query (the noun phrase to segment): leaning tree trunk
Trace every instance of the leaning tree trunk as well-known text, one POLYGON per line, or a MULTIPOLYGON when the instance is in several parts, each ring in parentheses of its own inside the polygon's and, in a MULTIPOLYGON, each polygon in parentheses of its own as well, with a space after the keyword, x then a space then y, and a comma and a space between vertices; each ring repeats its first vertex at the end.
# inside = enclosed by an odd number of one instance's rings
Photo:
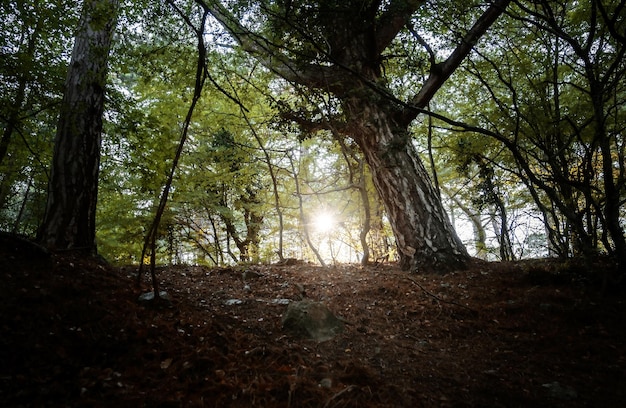
MULTIPOLYGON (((438 63, 430 47, 424 46, 430 54, 431 73, 411 101, 400 103, 386 86, 381 66, 394 40, 404 28, 413 24, 411 17, 426 2, 419 0, 389 0, 384 2, 320 2, 309 10, 291 2, 275 2, 277 9, 264 16, 270 20, 277 18, 277 26, 285 29, 277 41, 265 40, 262 33, 253 33, 220 1, 196 2, 212 14, 227 29, 246 51, 254 55, 265 66, 288 81, 331 94, 341 101, 341 114, 317 122, 295 112, 287 116, 312 131, 322 128, 333 129, 354 139, 360 147, 372 172, 375 185, 385 205, 394 233, 402 266, 408 269, 447 271, 465 266, 469 256, 451 225, 425 168, 419 158, 407 130, 410 124, 431 100, 433 96, 458 67, 476 43, 504 11, 511 0, 493 0, 446 59, 438 63), (307 44, 304 48, 292 53, 283 40, 285 35, 294 37, 292 44, 307 44), (306 20, 299 20, 299 15, 307 15, 306 20), (310 46, 318 37, 321 41, 310 46)), ((425 46, 422 38, 416 41, 425 46)))
POLYGON ((117 0, 85 0, 65 85, 65 92, 56 133, 51 175, 48 188, 48 199, 43 222, 39 232, 40 241, 45 245, 55 249, 80 249, 96 253, 95 234, 95 221, 97 197, 103 108, 108 58, 119 4, 117 0))
POLYGON ((375 186, 384 203, 395 236, 401 266, 405 269, 423 272, 444 272, 464 267, 469 258, 466 248, 458 237, 431 182, 430 178, 412 143, 410 135, 406 128, 395 124, 393 120, 384 108, 367 101, 365 97, 350 100, 350 112, 359 112, 360 114, 351 118, 351 134, 361 149, 371 169, 375 186))

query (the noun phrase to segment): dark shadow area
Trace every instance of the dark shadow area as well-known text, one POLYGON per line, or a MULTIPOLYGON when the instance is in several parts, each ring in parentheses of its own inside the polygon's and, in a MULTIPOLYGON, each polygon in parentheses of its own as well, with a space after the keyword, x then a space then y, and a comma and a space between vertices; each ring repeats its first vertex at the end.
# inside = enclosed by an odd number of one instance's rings
POLYGON ((581 264, 542 260, 513 263, 476 263, 470 269, 441 276, 410 275, 391 264, 366 267, 347 265, 323 268, 300 262, 278 265, 239 266, 230 268, 178 267, 160 268, 158 275, 169 299, 156 305, 138 300, 149 288, 136 289, 134 283, 135 268, 112 268, 92 259, 66 254, 38 254, 36 248, 2 237, 0 252, 0 407, 48 406, 219 407, 418 407, 554 407, 621 406, 626 399, 626 322, 623 295, 602 289, 602 277, 610 263, 581 264), (289 303, 304 297, 324 304, 345 323, 344 331, 325 343, 301 339, 282 329, 281 318, 289 303))

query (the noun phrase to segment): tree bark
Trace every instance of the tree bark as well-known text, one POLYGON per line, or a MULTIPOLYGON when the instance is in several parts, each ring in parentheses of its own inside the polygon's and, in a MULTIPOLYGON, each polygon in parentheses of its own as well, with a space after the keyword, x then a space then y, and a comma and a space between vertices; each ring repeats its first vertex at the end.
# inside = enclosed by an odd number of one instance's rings
POLYGON ((77 32, 65 86, 65 91, 57 128, 46 209, 43 222, 39 232, 39 239, 45 245, 54 249, 79 249, 96 253, 95 226, 103 110, 108 58, 119 5, 118 0, 85 0, 81 18, 77 32))
POLYGON ((384 106, 378 106, 369 98, 355 98, 347 102, 350 112, 360 112, 359 117, 354 117, 349 132, 361 149, 372 172, 373 181, 378 193, 382 197, 396 241, 401 266, 408 270, 424 272, 442 272, 463 268, 470 256, 452 226, 426 169, 418 156, 406 127, 396 124, 387 112, 384 106))

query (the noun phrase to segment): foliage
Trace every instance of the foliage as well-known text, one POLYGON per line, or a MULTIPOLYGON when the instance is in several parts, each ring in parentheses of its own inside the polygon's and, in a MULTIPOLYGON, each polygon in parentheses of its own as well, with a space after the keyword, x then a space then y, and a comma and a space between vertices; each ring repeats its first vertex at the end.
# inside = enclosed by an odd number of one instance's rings
MULTIPOLYGON (((507 9, 507 13, 429 104, 430 119, 424 116, 410 127, 413 144, 421 154, 433 156, 431 172, 466 244, 492 260, 551 254, 565 257, 581 253, 618 253, 624 220, 625 177, 624 160, 625 86, 623 1, 587 2, 516 1, 507 9)), ((159 262, 217 264, 277 261, 278 235, 285 236, 284 257, 313 258, 304 236, 307 226, 313 246, 324 253, 325 261, 357 260, 365 249, 359 237, 364 230, 375 259, 393 253, 393 237, 371 174, 353 140, 333 131, 318 132, 320 122, 343 118, 345 111, 337 97, 287 83, 238 49, 215 20, 207 30, 207 83, 190 127, 190 134, 159 235, 159 262), (322 209, 334 214, 335 229, 321 232, 310 223, 322 209), (363 189, 371 205, 370 228, 366 228, 363 189)), ((193 33, 188 26, 201 17, 197 1, 155 2, 124 2, 110 68, 103 140, 97 230, 99 251, 115 263, 140 262, 141 246, 171 164, 193 90, 196 52, 193 33)), ((56 122, 78 8, 65 0, 7 2, 1 4, 3 40, 0 63, 0 118, 3 134, 0 144, 0 228, 33 236, 42 220, 56 122)), ((266 43, 300 65, 341 63, 348 70, 352 69, 336 27, 343 14, 356 11, 365 18, 401 2, 354 2, 224 1, 249 28, 256 27, 266 43), (245 14, 257 10, 257 20, 245 14)), ((446 59, 482 10, 477 1, 431 2, 419 9, 376 62, 381 72, 366 81, 379 98, 411 99, 439 61, 446 59)), ((344 29, 367 33, 367 25, 344 29)))
POLYGON ((0 13, 3 17, 0 26, 3 37, 0 62, 0 120, 2 132, 0 143, 0 229, 31 235, 35 232, 43 214, 43 208, 45 204, 48 169, 52 154, 51 143, 54 137, 58 106, 62 95, 73 30, 76 25, 79 11, 73 2, 58 0, 45 2, 35 1, 5 1, 0 4, 0 13))
MULTIPOLYGON (((453 129, 438 132, 438 143, 447 149, 444 167, 459 168, 479 195, 472 208, 481 213, 480 205, 504 199, 507 207, 514 208, 523 203, 541 220, 546 236, 546 249, 559 256, 600 252, 617 253, 623 236, 622 228, 614 228, 608 212, 612 206, 620 207, 624 197, 622 164, 623 148, 623 118, 624 84, 623 43, 611 33, 609 21, 594 18, 599 2, 592 7, 587 4, 561 4, 545 1, 534 6, 519 2, 493 33, 494 41, 478 47, 474 56, 437 99, 435 109, 448 112, 448 118, 437 125, 453 129), (494 195, 494 187, 487 184, 497 182, 504 195, 500 198, 494 195), (621 189, 612 195, 606 180, 621 189), (485 171, 499 173, 497 177, 485 177, 485 171), (613 92, 600 91, 610 83, 613 92), (580 29, 585 27, 593 27, 594 32, 580 29), (602 107, 595 102, 602 97, 602 107)), ((614 5, 606 5, 609 15, 614 5)))

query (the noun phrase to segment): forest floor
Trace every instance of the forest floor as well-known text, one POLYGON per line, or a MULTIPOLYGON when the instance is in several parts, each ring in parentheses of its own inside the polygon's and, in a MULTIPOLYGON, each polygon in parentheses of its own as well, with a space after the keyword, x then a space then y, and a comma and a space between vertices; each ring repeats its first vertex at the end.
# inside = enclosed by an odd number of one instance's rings
POLYGON ((137 297, 149 290, 147 279, 139 289, 135 285, 136 268, 115 268, 69 254, 47 256, 22 244, 0 242, 0 406, 19 407, 383 407, 626 407, 626 295, 604 290, 596 277, 607 272, 608 266, 540 260, 511 263, 475 263, 471 268, 442 276, 410 274, 389 263, 375 266, 341 265, 326 268, 298 262, 282 265, 239 266, 230 268, 180 267, 159 268, 158 277, 171 300, 140 302, 137 297), (288 301, 296 301, 303 295, 323 303, 346 323, 344 332, 325 342, 303 339, 284 331, 280 322, 288 301))

